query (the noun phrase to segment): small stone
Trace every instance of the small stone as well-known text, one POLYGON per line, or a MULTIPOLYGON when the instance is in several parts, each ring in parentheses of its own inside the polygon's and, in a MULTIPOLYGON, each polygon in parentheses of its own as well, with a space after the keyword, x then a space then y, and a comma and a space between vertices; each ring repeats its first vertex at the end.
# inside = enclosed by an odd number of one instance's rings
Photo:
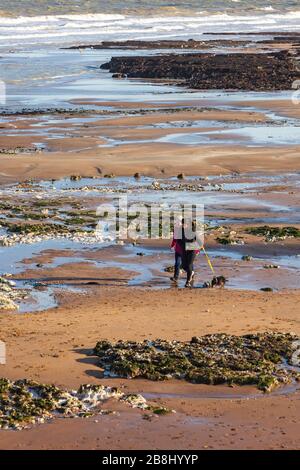
POLYGON ((81 176, 79 175, 71 175, 70 178, 71 181, 77 181, 81 180, 81 176))
POLYGON ((253 260, 253 257, 249 255, 243 255, 241 259, 244 261, 249 261, 253 260))

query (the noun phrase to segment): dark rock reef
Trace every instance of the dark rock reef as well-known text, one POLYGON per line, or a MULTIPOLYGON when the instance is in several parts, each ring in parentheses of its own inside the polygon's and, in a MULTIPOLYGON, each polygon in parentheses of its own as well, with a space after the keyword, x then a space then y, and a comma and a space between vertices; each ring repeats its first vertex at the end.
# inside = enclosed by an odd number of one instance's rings
POLYGON ((104 340, 97 343, 93 353, 99 357, 99 364, 104 370, 106 375, 134 378, 140 377, 152 380, 164 380, 172 378, 183 379, 189 382, 214 385, 219 384, 255 385, 258 389, 268 392, 278 385, 300 379, 300 369, 286 365, 292 363, 292 358, 297 337, 289 334, 275 333, 260 333, 241 336, 222 334, 213 334, 200 337, 194 337, 187 342, 159 340, 138 342, 120 341, 113 343, 104 340))
POLYGON ((143 49, 147 50, 160 49, 209 49, 217 46, 224 47, 229 47, 244 46, 250 42, 237 39, 219 39, 202 41, 191 39, 188 40, 155 40, 153 41, 149 40, 145 41, 141 40, 113 41, 104 41, 98 44, 88 44, 76 45, 66 48, 67 49, 75 50, 80 49, 122 49, 139 50, 143 49))
POLYGON ((273 53, 256 53, 214 54, 204 53, 166 54, 151 56, 112 57, 109 63, 102 64, 101 69, 107 69, 114 74, 123 74, 130 78, 163 79, 179 81, 183 85, 195 89, 236 89, 241 90, 264 91, 291 89, 293 82, 300 78, 300 73, 295 59, 287 50, 273 53))

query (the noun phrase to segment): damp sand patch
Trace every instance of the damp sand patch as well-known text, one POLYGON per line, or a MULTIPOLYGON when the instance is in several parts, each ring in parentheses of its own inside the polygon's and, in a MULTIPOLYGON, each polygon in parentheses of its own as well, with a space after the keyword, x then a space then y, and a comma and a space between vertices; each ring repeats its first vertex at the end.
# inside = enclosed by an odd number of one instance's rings
POLYGON ((279 385, 288 384, 294 381, 300 381, 300 367, 292 367, 292 360, 295 349, 295 345, 299 338, 291 334, 279 333, 260 333, 241 336, 222 334, 216 334, 194 337, 189 341, 185 342, 177 341, 168 341, 160 339, 153 341, 146 340, 142 342, 120 341, 114 343, 104 340, 97 343, 94 350, 94 354, 99 357, 99 366, 104 369, 104 376, 132 378, 143 378, 156 381, 175 378, 194 383, 213 385, 221 384, 234 385, 253 385, 265 392, 269 392, 279 385))
POLYGON ((49 384, 43 384, 33 381, 24 379, 24 380, 11 381, 5 378, 0 378, 0 429, 22 429, 37 423, 43 423, 50 419, 58 417, 66 418, 90 417, 95 415, 108 414, 109 410, 101 408, 104 403, 111 399, 124 403, 133 408, 137 408, 159 415, 165 414, 172 411, 162 406, 154 405, 149 404, 144 397, 138 394, 127 394, 123 392, 118 388, 99 385, 95 385, 85 384, 80 386, 78 390, 65 390, 49 384))

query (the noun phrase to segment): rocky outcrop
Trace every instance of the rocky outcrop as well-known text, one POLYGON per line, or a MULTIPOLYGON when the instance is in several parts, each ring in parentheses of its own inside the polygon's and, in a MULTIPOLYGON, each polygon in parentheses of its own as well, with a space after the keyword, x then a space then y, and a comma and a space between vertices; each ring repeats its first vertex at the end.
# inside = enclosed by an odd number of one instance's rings
POLYGON ((300 73, 297 68, 295 60, 287 50, 274 53, 259 53, 213 54, 204 53, 176 54, 169 54, 150 56, 114 57, 107 63, 103 64, 100 68, 107 69, 114 74, 124 74, 131 78, 163 79, 176 80, 192 89, 233 89, 242 90, 265 91, 291 89, 293 82, 300 78, 300 73))
POLYGON ((145 41, 141 40, 113 41, 104 41, 98 44, 90 44, 74 45, 65 49, 82 49, 126 49, 137 50, 143 49, 147 50, 156 49, 207 49, 219 46, 222 47, 229 47, 244 46, 250 42, 238 39, 220 39, 200 41, 201 40, 188 39, 190 40, 155 40, 153 41, 149 40, 145 41))
POLYGON ((288 383, 294 380, 300 380, 299 367, 294 370, 292 361, 294 350, 294 343, 300 339, 292 334, 274 333, 260 333, 241 336, 222 334, 214 334, 196 337, 187 342, 159 340, 138 342, 118 340, 115 344, 105 340, 97 342, 93 353, 99 358, 99 366, 105 370, 105 374, 115 376, 131 378, 144 378, 150 380, 164 380, 174 378, 196 383, 216 385, 220 384, 253 385, 262 390, 268 392, 278 385, 288 383))
POLYGON ((0 378, 0 429, 13 429, 17 430, 26 428, 36 423, 43 423, 50 419, 58 417, 63 418, 82 418, 110 413, 110 411, 102 408, 103 403, 112 399, 123 402, 132 408, 137 408, 157 414, 164 414, 171 411, 163 406, 149 404, 142 395, 129 393, 128 395, 117 388, 108 386, 84 384, 80 386, 78 390, 65 390, 57 387, 51 384, 43 384, 30 380, 22 379, 24 380, 11 381, 6 378, 0 378))

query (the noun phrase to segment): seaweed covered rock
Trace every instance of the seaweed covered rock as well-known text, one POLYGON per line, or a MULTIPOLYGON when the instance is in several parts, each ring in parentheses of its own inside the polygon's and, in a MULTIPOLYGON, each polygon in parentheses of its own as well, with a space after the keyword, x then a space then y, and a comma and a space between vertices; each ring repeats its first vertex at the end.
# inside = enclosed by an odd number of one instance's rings
POLYGON ((287 239, 288 238, 300 238, 300 229, 292 226, 278 227, 273 227, 266 225, 262 226, 256 227, 250 227, 246 230, 249 234, 257 236, 265 237, 265 241, 270 242, 287 239))
POLYGON ((4 277, 0 277, 0 310, 14 310, 18 309, 18 302, 26 298, 27 294, 25 290, 15 288, 15 284, 13 281, 9 280, 4 277))
POLYGON ((284 366, 290 363, 294 349, 294 343, 298 338, 292 334, 274 333, 260 333, 241 336, 222 334, 215 334, 196 337, 186 342, 161 340, 137 342, 129 341, 119 341, 114 343, 104 340, 97 343, 93 353, 99 357, 99 365, 105 370, 105 374, 129 378, 140 377, 152 380, 163 380, 171 378, 184 379, 191 382, 204 384, 253 385, 264 391, 270 391, 276 386, 300 378, 300 370, 284 366))
POLYGON ((53 385, 43 384, 29 380, 23 380, 11 381, 5 378, 0 378, 0 429, 21 429, 35 423, 41 423, 48 419, 58 416, 63 417, 88 417, 97 414, 106 413, 101 411, 101 405, 107 400, 112 398, 123 402, 134 408, 138 408, 159 414, 167 413, 169 410, 161 406, 161 413, 157 409, 155 405, 148 404, 146 400, 141 395, 133 394, 125 394, 118 388, 99 385, 93 385, 87 384, 81 385, 77 391, 69 391, 61 389, 53 385))

